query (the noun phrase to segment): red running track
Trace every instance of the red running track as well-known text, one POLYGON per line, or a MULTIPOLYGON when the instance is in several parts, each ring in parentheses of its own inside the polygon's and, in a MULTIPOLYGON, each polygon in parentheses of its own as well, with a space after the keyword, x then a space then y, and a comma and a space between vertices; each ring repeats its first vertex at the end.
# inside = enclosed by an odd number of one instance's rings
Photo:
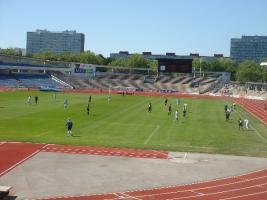
POLYGON ((1 142, 0 145, 0 176, 4 175, 6 173, 20 164, 33 156, 39 152, 45 145, 43 144, 22 143, 10 142, 12 143, 6 142, 1 142))
POLYGON ((127 192, 120 192, 108 194, 98 195, 85 196, 73 197, 65 197, 51 198, 48 200, 101 200, 105 199, 114 200, 124 199, 147 200, 168 200, 166 199, 175 200, 240 200, 267 200, 267 169, 260 171, 245 175, 236 177, 217 180, 188 185, 178 186, 156 189, 139 191, 127 192))
MULTIPOLYGON (((236 177, 215 180, 194 184, 147 190, 127 192, 118 192, 109 194, 72 197, 65 197, 49 198, 52 200, 97 200, 108 199, 113 200, 124 199, 147 200, 164 200, 168 199, 173 200, 219 200, 267 200, 267 169, 236 177)), ((103 155, 124 156, 134 157, 166 159, 168 154, 167 152, 144 150, 127 149, 107 148, 103 148, 76 146, 50 145, 25 143, 7 142, 0 142, 0 175, 2 175, 41 151, 48 152, 74 153, 83 154, 103 155)))
POLYGON ((114 156, 121 156, 130 157, 145 158, 166 159, 168 158, 168 152, 164 151, 146 150, 137 149, 117 148, 103 148, 97 147, 79 146, 75 146, 55 145, 51 144, 42 149, 42 151, 47 152, 69 153, 72 154, 86 154, 93 155, 114 156))
POLYGON ((265 105, 267 106, 267 102, 262 100, 256 100, 241 98, 237 98, 239 99, 235 99, 236 104, 237 103, 245 109, 254 116, 265 124, 267 124, 267 108, 265 110, 265 105))

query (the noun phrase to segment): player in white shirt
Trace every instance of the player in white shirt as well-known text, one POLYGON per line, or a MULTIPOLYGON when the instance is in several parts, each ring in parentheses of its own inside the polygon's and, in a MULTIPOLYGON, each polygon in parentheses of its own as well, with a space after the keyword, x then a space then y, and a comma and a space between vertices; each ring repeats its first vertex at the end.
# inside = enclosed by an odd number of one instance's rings
POLYGON ((244 122, 246 129, 249 129, 249 120, 248 119, 244 119, 244 122))
POLYGON ((30 106, 31 102, 31 96, 29 96, 27 100, 27 101, 30 106))
POLYGON ((176 111, 175 114, 175 120, 178 121, 179 114, 177 109, 176 111))

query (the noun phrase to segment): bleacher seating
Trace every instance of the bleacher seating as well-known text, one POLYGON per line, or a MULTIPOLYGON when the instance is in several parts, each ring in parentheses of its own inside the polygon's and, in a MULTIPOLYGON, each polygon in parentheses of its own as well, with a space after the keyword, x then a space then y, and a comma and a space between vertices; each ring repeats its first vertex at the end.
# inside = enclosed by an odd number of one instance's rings
POLYGON ((18 87, 20 86, 20 82, 19 84, 18 80, 15 79, 14 76, 10 75, 0 75, 0 86, 3 87, 18 87))
POLYGON ((39 74, 19 73, 14 73, 12 74, 4 74, 0 75, 0 87, 21 87, 45 88, 64 88, 64 86, 57 82, 53 80, 52 79, 49 75, 45 74, 39 74))
POLYGON ((207 90, 212 83, 213 85, 217 78, 201 77, 196 77, 196 78, 185 76, 171 77, 173 76, 160 76, 156 77, 152 76, 137 75, 121 74, 102 74, 95 77, 88 78, 71 76, 61 77, 62 80, 72 85, 76 88, 102 89, 117 88, 121 88, 132 87, 138 90, 151 91, 160 91, 164 90, 184 92, 193 93, 199 92, 201 86, 201 90, 207 90))

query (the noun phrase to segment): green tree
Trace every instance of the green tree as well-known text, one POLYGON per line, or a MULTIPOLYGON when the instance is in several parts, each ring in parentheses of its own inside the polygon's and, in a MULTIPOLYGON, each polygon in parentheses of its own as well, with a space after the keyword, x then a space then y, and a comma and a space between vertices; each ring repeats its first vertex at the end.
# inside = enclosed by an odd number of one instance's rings
POLYGON ((135 55, 131 55, 127 60, 127 65, 128 67, 139 68, 149 68, 149 64, 148 60, 143 57, 145 56, 136 54, 135 55))
POLYGON ((237 69, 236 74, 236 80, 240 81, 244 81, 261 82, 263 80, 262 71, 262 70, 261 66, 253 61, 245 61, 241 63, 240 63, 237 69))

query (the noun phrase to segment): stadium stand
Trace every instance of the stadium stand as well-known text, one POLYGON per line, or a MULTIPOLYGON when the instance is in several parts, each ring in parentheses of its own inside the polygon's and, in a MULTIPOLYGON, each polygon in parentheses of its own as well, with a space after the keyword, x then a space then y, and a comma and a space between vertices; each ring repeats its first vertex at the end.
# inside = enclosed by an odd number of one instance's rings
POLYGON ((179 92, 192 93, 202 93, 215 92, 219 91, 225 82, 221 78, 223 73, 205 73, 205 78, 203 74, 192 73, 184 74, 160 74, 156 71, 140 68, 141 69, 123 67, 94 65, 95 71, 93 76, 88 76, 85 74, 75 74, 72 67, 76 65, 76 63, 59 62, 23 57, 10 56, 0 55, 0 87, 18 87, 51 88, 57 88, 96 89, 104 89, 102 90, 121 88, 134 88, 139 91, 179 92))
POLYGON ((241 96, 245 97, 243 96, 251 97, 267 99, 267 84, 265 83, 259 83, 249 82, 245 83, 237 82, 230 82, 226 84, 217 92, 220 94, 230 95, 241 96))

